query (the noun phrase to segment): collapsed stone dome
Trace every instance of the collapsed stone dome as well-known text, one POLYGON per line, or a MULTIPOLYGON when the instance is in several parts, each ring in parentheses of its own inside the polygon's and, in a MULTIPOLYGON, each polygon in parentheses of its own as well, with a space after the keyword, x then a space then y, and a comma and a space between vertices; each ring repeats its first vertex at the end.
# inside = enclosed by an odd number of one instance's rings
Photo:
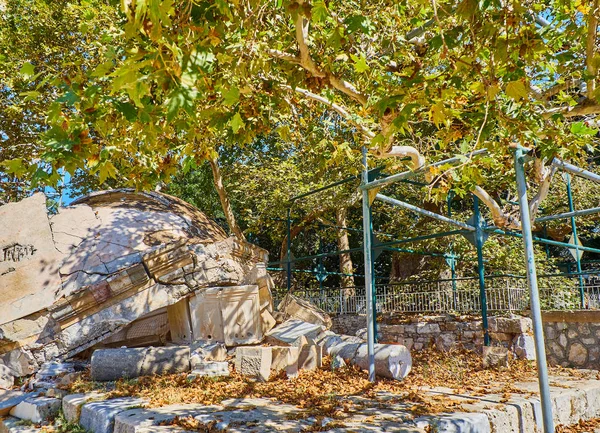
POLYGON ((47 215, 45 195, 36 194, 20 202, 0 206, 0 361, 11 368, 16 376, 33 373, 41 363, 51 359, 63 359, 74 355, 112 336, 139 318, 171 305, 201 289, 258 284, 266 278, 267 251, 229 236, 218 225, 199 210, 177 198, 157 192, 137 192, 128 188, 94 193, 73 202, 70 206, 59 209, 57 215, 47 215))

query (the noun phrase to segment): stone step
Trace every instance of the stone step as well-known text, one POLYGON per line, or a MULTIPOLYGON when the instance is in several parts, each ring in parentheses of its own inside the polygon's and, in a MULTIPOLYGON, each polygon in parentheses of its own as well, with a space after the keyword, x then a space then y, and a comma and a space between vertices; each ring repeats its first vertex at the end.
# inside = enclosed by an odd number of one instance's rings
POLYGON ((30 397, 37 394, 24 393, 24 392, 16 390, 0 390, 0 416, 4 416, 8 415, 12 408, 21 402, 30 397))
POLYGON ((78 423, 81 415, 81 409, 85 403, 104 399, 104 393, 93 392, 92 393, 82 394, 84 393, 77 394, 73 394, 65 396, 62 401, 62 409, 66 420, 70 423, 78 423))
POLYGON ((115 419, 116 415, 127 410, 145 405, 149 402, 143 398, 126 397, 114 399, 94 401, 83 405, 81 409, 81 415, 78 423, 84 428, 92 433, 113 433, 115 419))
POLYGON ((172 405, 149 409, 137 408, 124 411, 115 416, 114 429, 114 433, 140 433, 149 429, 154 429, 158 427, 157 424, 170 421, 177 417, 183 418, 188 417, 192 417, 201 414, 209 414, 223 409, 223 406, 209 406, 198 404, 182 404, 178 405, 172 405))
POLYGON ((41 432, 41 428, 39 428, 29 423, 24 423, 21 419, 14 417, 8 417, 0 419, 0 433, 37 433, 41 432))
POLYGON ((29 397, 21 402, 11 409, 10 415, 17 418, 35 423, 39 423, 53 419, 57 416, 61 408, 61 400, 56 398, 48 397, 29 397))

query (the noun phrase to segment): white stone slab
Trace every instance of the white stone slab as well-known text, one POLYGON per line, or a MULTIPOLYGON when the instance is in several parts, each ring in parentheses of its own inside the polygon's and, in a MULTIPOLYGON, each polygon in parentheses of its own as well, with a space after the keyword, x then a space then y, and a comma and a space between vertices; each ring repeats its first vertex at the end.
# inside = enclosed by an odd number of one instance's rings
POLYGON ((147 404, 147 400, 139 398, 126 397, 121 398, 91 402, 86 404, 82 407, 80 420, 79 422, 81 426, 92 433, 113 433, 114 424, 116 415, 124 411, 147 404))

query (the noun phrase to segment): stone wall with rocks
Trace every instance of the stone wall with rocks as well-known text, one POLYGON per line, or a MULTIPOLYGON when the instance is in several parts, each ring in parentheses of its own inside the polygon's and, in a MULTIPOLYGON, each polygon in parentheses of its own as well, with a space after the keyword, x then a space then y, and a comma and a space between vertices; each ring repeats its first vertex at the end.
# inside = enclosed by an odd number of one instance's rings
MULTIPOLYGON (((419 351, 434 346, 439 349, 446 350, 456 347, 462 347, 472 350, 481 350, 483 343, 482 320, 473 317, 465 316, 442 315, 436 316, 408 316, 404 315, 400 321, 398 317, 380 316, 378 326, 380 343, 399 343, 411 350, 419 351)), ((495 346, 502 346, 510 349, 520 358, 535 359, 531 319, 520 317, 489 317, 489 329, 491 344, 495 346)), ((364 315, 347 315, 333 317, 333 331, 349 335, 356 335, 366 339, 366 319, 364 315)))
POLYGON ((600 311, 552 311, 543 313, 544 330, 546 343, 547 357, 550 364, 571 367, 593 369, 600 369, 600 311))

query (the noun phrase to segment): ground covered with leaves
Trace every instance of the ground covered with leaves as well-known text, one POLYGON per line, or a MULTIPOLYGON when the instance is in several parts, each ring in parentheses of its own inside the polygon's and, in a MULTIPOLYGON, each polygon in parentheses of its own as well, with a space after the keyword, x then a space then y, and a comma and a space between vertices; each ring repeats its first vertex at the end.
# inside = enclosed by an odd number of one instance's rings
MULTIPOLYGON (((108 391, 108 398, 128 396, 137 396, 149 399, 151 407, 182 403, 219 404, 225 399, 236 398, 267 398, 297 406, 314 415, 325 416, 335 416, 337 411, 348 411, 358 404, 352 397, 371 398, 375 404, 382 393, 398 402, 406 403, 415 415, 428 414, 460 410, 460 404, 466 402, 427 394, 422 390, 433 387, 449 388, 455 393, 477 396, 492 392, 503 393, 508 397, 511 393, 524 393, 513 385, 518 382, 536 379, 535 363, 524 360, 512 360, 509 367, 496 369, 486 369, 482 367, 481 356, 473 352, 460 350, 445 353, 432 349, 413 354, 413 369, 404 381, 379 380, 375 383, 369 382, 366 373, 352 366, 332 370, 329 359, 325 358, 324 367, 314 371, 301 371, 297 378, 288 379, 283 372, 273 377, 267 382, 256 382, 232 371, 231 376, 215 378, 201 377, 191 381, 183 374, 139 378, 131 380, 121 380, 111 385, 90 382, 86 379, 73 383, 70 391, 77 392, 99 390, 108 391)), ((550 374, 572 377, 583 374, 575 370, 552 368, 550 374)))

